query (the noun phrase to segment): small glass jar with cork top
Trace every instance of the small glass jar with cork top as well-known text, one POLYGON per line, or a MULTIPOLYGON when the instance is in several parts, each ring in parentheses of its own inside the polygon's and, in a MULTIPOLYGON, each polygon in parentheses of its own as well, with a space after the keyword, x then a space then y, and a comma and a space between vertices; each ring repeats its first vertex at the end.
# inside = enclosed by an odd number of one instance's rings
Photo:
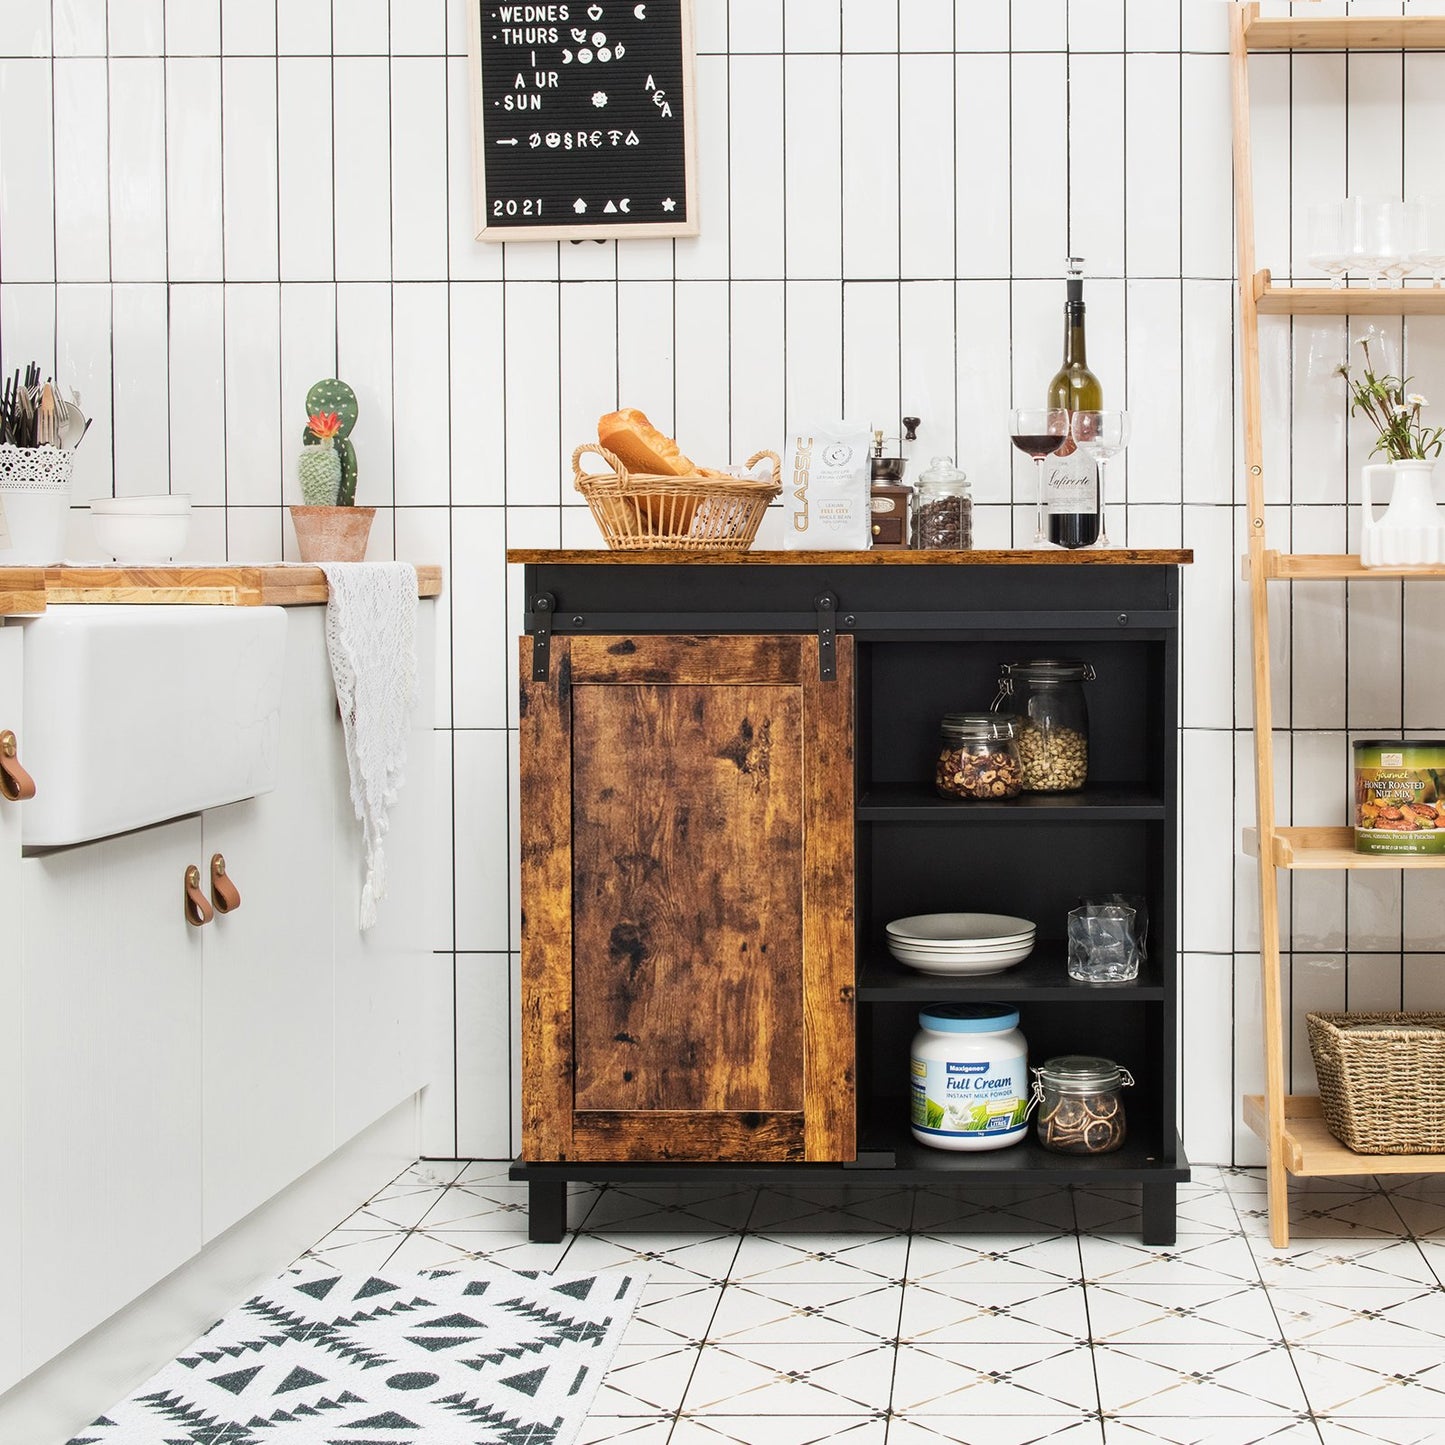
POLYGON ((937 455, 919 478, 915 503, 914 543, 919 549, 942 550, 966 550, 972 547, 972 508, 971 490, 965 473, 954 465, 951 457, 937 455))

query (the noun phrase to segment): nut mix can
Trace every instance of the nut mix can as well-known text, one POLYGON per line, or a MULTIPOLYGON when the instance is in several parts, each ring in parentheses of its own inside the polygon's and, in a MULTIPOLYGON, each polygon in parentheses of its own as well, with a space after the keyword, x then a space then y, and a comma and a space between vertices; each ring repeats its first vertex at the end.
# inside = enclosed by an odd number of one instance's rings
POLYGON ((1354 805, 1355 852, 1412 856, 1445 855, 1445 739, 1420 740, 1362 740, 1354 742, 1354 805))

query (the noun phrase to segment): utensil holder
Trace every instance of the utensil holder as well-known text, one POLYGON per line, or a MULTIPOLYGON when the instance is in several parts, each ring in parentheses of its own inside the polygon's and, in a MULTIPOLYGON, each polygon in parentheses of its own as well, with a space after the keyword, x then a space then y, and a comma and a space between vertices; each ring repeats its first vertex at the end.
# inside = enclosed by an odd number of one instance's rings
POLYGON ((24 448, 5 442, 0 445, 0 503, 3 507, 9 538, 9 546, 0 545, 0 565, 54 565, 64 557, 73 467, 73 452, 49 446, 24 448))

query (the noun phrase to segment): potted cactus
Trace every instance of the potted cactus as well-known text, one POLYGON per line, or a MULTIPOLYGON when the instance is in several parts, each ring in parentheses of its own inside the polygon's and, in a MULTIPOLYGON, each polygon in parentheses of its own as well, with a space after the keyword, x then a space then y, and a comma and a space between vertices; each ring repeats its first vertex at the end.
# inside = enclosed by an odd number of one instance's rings
POLYGON ((304 504, 290 506, 302 562, 363 560, 376 508, 356 506, 357 458, 350 436, 358 417, 358 402, 351 388, 336 378, 316 382, 306 396, 308 420, 297 470, 304 504))

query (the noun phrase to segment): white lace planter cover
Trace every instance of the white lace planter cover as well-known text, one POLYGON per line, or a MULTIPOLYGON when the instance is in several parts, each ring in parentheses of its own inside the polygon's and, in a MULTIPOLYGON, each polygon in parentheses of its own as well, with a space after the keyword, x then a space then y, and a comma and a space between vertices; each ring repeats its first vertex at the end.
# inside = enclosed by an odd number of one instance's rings
POLYGON ((50 565, 60 562, 64 554, 71 488, 73 452, 53 447, 23 448, 0 443, 0 502, 9 536, 8 547, 0 535, 0 565, 50 565))

